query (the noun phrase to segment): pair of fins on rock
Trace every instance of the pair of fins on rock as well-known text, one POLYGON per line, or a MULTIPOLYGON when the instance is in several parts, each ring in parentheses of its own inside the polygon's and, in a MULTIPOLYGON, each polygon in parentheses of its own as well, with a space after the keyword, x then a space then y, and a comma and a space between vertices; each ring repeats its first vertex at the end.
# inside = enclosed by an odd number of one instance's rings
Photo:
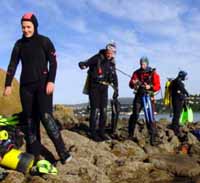
POLYGON ((179 122, 181 123, 179 124, 183 126, 186 125, 188 123, 192 123, 193 121, 193 113, 192 109, 189 105, 185 105, 182 111, 179 122))

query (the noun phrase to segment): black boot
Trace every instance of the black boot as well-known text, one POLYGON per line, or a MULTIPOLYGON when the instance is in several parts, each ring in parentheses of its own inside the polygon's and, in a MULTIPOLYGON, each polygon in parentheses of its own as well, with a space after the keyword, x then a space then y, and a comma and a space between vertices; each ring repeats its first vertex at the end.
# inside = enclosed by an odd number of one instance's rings
POLYGON ((150 143, 152 146, 156 146, 160 144, 161 142, 158 137, 157 133, 155 132, 151 133, 150 134, 150 143))
POLYGON ((89 134, 90 138, 91 138, 95 141, 97 142, 101 141, 101 140, 97 133, 96 132, 96 123, 98 119, 99 109, 97 108, 93 108, 92 110, 91 108, 90 117, 90 136, 89 134))
POLYGON ((158 144, 156 141, 156 139, 155 135, 151 135, 150 138, 150 144, 153 146, 159 145, 158 144))
POLYGON ((91 131, 91 135, 90 136, 94 141, 99 142, 101 141, 101 139, 96 132, 96 129, 95 131, 91 131))
POLYGON ((90 117, 89 124, 90 122, 89 126, 90 130, 90 135, 92 138, 96 138, 97 134, 96 136, 96 123, 98 119, 98 115, 99 111, 97 108, 92 108, 90 112, 90 117))
POLYGON ((105 133, 105 129, 107 117, 107 108, 102 108, 101 110, 100 108, 100 113, 99 128, 99 135, 103 142, 105 140, 110 140, 111 138, 107 135, 105 133))
POLYGON ((149 131, 150 139, 150 143, 152 146, 156 146, 160 144, 160 140, 159 142, 156 126, 156 122, 154 122, 148 125, 147 126, 149 131))
POLYGON ((104 129, 100 129, 99 134, 99 138, 100 136, 101 141, 105 141, 112 140, 112 138, 107 134, 106 134, 104 129))
POLYGON ((60 158, 60 162, 63 164, 65 164, 67 162, 71 161, 72 157, 69 153, 68 151, 64 151, 66 152, 59 153, 60 158))
POLYGON ((128 137, 129 139, 133 138, 134 134, 134 132, 136 124, 135 118, 133 114, 132 114, 129 119, 128 126, 128 135, 129 133, 128 137))
POLYGON ((104 131, 100 130, 99 136, 103 142, 104 141, 111 140, 111 137, 106 134, 105 133, 104 131))

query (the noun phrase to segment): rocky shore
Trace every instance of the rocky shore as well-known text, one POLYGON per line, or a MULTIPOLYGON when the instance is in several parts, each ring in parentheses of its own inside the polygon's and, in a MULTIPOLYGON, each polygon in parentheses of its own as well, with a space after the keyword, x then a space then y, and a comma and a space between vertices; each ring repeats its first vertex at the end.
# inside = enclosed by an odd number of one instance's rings
MULTIPOLYGON (((127 138, 127 121, 120 121, 119 127, 116 135, 110 140, 102 142, 96 142, 87 137, 88 129, 88 122, 79 120, 73 115, 73 110, 60 105, 55 107, 55 115, 62 127, 62 135, 67 146, 70 150, 73 157, 72 161, 62 166, 58 161, 57 166, 59 172, 58 176, 48 175, 37 176, 25 175, 15 171, 3 170, 9 173, 2 182, 5 183, 9 182, 16 183, 79 183, 136 183, 140 182, 147 183, 190 183, 200 183, 200 142, 191 132, 195 129, 200 129, 200 124, 191 124, 182 129, 182 139, 178 139, 170 128, 168 122, 157 122, 157 126, 160 143, 158 146, 151 146, 149 143, 148 135, 145 123, 141 120, 138 124, 136 130, 135 141, 129 140, 127 138)), ((56 159, 58 158, 53 145, 42 128, 43 137, 42 138, 43 144, 52 152, 56 159)))

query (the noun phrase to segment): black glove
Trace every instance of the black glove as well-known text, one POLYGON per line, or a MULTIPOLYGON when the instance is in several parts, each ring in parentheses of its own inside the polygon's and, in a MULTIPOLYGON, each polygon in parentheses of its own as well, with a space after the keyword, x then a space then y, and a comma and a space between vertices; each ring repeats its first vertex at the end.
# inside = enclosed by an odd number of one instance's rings
POLYGON ((119 97, 118 90, 115 90, 113 94, 113 99, 117 99, 118 95, 119 97))
POLYGON ((84 62, 79 62, 79 64, 78 64, 80 68, 80 69, 84 69, 86 66, 84 62))

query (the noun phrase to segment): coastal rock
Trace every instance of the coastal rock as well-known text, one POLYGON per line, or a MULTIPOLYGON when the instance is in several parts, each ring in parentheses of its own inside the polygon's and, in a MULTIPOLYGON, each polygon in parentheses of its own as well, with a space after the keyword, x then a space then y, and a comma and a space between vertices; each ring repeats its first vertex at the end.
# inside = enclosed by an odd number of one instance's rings
POLYGON ((3 96, 4 86, 5 88, 5 83, 6 71, 5 71, 2 69, 0 69, 0 92, 1 90, 0 97, 0 104, 4 107, 0 107, 0 115, 4 115, 7 116, 12 115, 12 114, 21 112, 21 106, 19 94, 19 83, 14 77, 12 84, 12 91, 11 95, 7 97, 8 96, 3 96))
POLYGON ((194 144, 190 146, 190 149, 189 154, 192 156, 196 156, 194 157, 200 158, 200 142, 196 143, 198 144, 194 144))
POLYGON ((56 120, 58 120, 59 123, 63 129, 70 129, 79 124, 78 121, 75 116, 74 113, 73 109, 69 107, 67 107, 63 105, 55 105, 54 108, 54 113, 53 113, 56 120))
POLYGON ((8 172, 8 174, 5 178, 5 179, 0 182, 2 183, 22 183, 25 179, 24 175, 22 173, 15 171, 10 170, 6 172, 8 172))
POLYGON ((156 168, 167 171, 179 176, 184 176, 191 177, 196 176, 200 174, 200 167, 196 158, 189 157, 188 155, 176 154, 156 154, 158 155, 153 155, 150 157, 150 161, 156 168))
POLYGON ((146 159, 147 157, 147 155, 141 147, 137 145, 138 144, 134 142, 129 140, 127 140, 123 142, 124 143, 120 142, 119 142, 113 145, 112 148, 111 152, 116 156, 120 158, 125 158, 129 160, 130 161, 135 161, 137 160, 142 161, 146 159))
POLYGON ((188 133, 187 136, 187 140, 189 145, 195 144, 199 144, 199 140, 191 133, 188 133))

